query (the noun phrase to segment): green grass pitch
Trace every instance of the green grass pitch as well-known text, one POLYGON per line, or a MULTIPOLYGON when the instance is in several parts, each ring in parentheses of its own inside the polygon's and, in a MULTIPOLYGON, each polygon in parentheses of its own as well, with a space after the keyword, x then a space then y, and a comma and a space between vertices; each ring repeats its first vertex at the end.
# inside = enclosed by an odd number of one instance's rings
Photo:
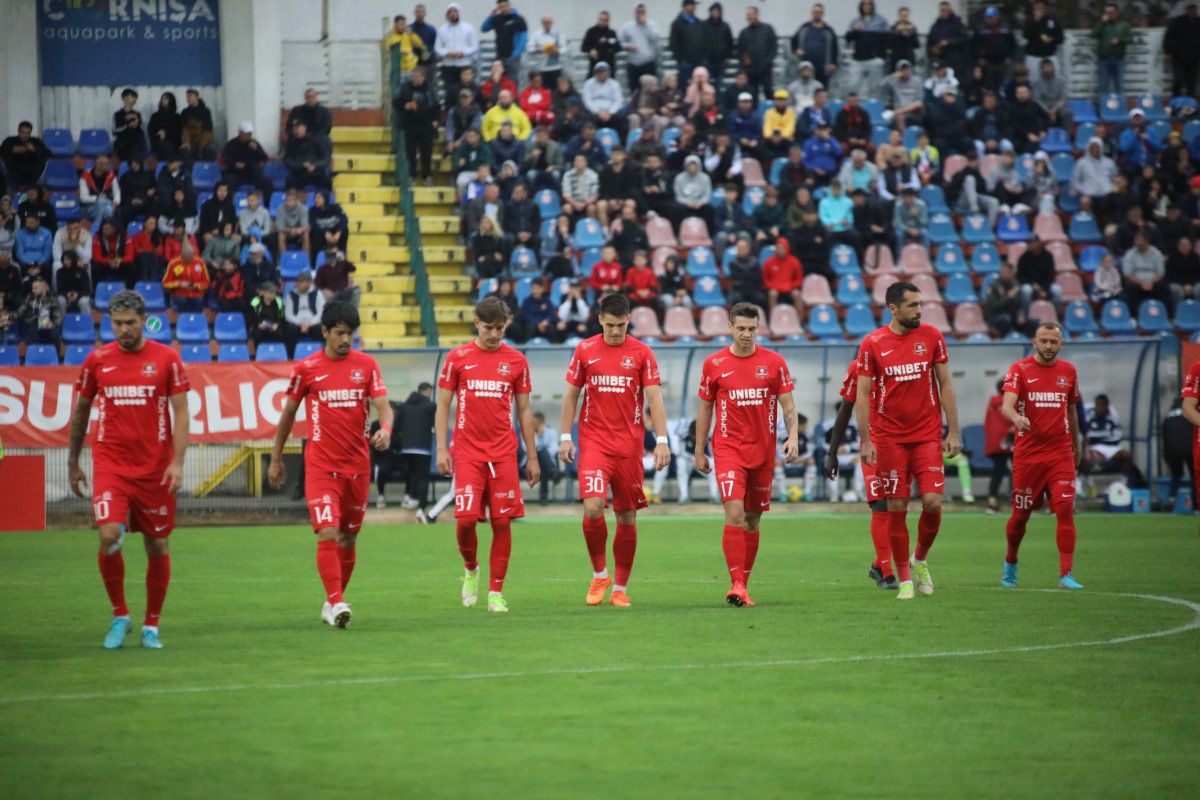
MULTIPOLYGON (((370 526, 364 531, 349 597, 356 617, 346 632, 322 626, 312 535, 303 527, 179 529, 172 539, 174 577, 163 620, 164 652, 142 651, 133 635, 122 652, 100 649, 108 611, 96 568, 93 532, 0 535, 0 797, 103 797, 704 798, 878 797, 904 794, 934 798, 1182 797, 1194 794, 1200 738, 1200 584, 1196 522, 1184 517, 1081 516, 1076 575, 1088 588, 1075 594, 1054 590, 1057 574, 1052 517, 1035 516, 1023 549, 1020 591, 999 590, 1004 518, 950 513, 930 560, 937 594, 902 605, 864 576, 871 556, 866 517, 768 514, 752 589, 757 609, 728 608, 719 517, 662 517, 642 520, 629 609, 583 605, 590 572, 577 519, 536 518, 515 526, 506 617, 458 606, 459 559, 451 526, 370 526)), ((127 590, 136 624, 144 605, 140 536, 126 542, 127 590)), ((491 535, 480 527, 483 561, 491 535)))

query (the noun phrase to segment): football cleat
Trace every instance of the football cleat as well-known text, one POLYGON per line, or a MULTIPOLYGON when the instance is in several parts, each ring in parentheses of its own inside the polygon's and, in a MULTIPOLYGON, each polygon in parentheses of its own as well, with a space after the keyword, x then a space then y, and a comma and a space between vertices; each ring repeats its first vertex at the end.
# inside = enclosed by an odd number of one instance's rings
POLYGON ((462 579, 461 598, 462 605, 465 607, 473 607, 477 604, 480 573, 480 571, 477 567, 475 571, 466 570, 462 579))
POLYGON ((612 585, 611 577, 607 576, 602 578, 593 578, 586 596, 586 601, 588 605, 596 606, 601 604, 608 589, 612 585))
POLYGON ((1069 572, 1068 574, 1061 577, 1059 581, 1059 586, 1064 589, 1073 590, 1080 590, 1084 588, 1069 572))
POLYGON ((1001 585, 1006 588, 1017 588, 1018 584, 1018 565, 1005 562, 1003 566, 1001 585))
POLYGON ((143 627, 141 638, 141 646, 145 649, 163 649, 164 646, 159 638, 158 633, 156 629, 143 627))
POLYGON ((327 601, 325 601, 322 608, 321 617, 322 622, 332 626, 334 623, 331 613, 332 609, 332 604, 327 601))
POLYGON ((885 579, 881 567, 875 564, 872 564, 869 569, 868 576, 876 583, 877 587, 881 589, 885 588, 885 579))
POLYGON ((898 586, 897 600, 910 600, 915 598, 913 581, 909 580, 900 582, 898 586))
POLYGON ((131 631, 131 622, 128 616, 113 618, 103 643, 104 649, 118 649, 122 647, 125 638, 131 631))
POLYGON ((489 594, 487 609, 490 612, 507 613, 509 610, 507 603, 501 594, 489 594))
POLYGON ((892 591, 897 590, 899 585, 894 573, 893 575, 887 575, 880 586, 881 589, 892 591))
POLYGON ((733 584, 726 596, 726 602, 730 605, 737 607, 744 607, 749 599, 747 589, 745 583, 738 582, 733 584))
POLYGON ((333 604, 330 613, 332 620, 331 624, 338 628, 346 628, 351 621, 352 613, 349 605, 343 601, 336 604, 333 604))
POLYGON ((614 591, 610 598, 610 604, 619 607, 631 607, 631 602, 626 592, 622 591, 614 591))
POLYGON ((924 562, 917 562, 914 556, 910 560, 910 565, 916 574, 916 588, 923 596, 931 596, 934 591, 934 586, 928 565, 924 562))

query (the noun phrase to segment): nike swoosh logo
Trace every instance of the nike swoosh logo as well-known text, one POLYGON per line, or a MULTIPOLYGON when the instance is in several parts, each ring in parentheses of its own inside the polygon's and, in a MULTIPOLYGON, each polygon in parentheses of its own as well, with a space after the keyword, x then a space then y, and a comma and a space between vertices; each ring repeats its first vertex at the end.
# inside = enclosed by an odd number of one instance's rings
POLYGON ((722 373, 720 377, 726 377, 734 373, 731 371, 729 372, 722 373))
POLYGON ((1029 383, 1037 382, 1040 379, 1034 378, 1032 379, 1026 379, 1026 382, 1029 383))
POLYGON ((154 529, 156 531, 154 532, 159 532, 167 528, 169 526, 167 525, 156 525, 154 529))
POLYGON ((503 514, 509 512, 511 509, 511 507, 505 507, 507 508, 500 509, 498 513, 503 514))
POLYGON ((116 369, 116 366, 111 366, 107 367, 103 367, 100 371, 106 373, 116 369))
POLYGON ((881 357, 884 357, 888 355, 895 350, 890 350, 888 351, 881 352, 881 357))
POLYGON ((1072 495, 1067 495, 1063 494, 1065 495, 1060 495, 1061 499, 1072 499, 1072 495))
POLYGON ((597 359, 592 359, 587 362, 588 366, 589 365, 593 364, 602 359, 599 358, 595 358, 597 359))
POLYGON ((324 379, 328 377, 328 374, 323 374, 325 375, 321 375, 314 378, 314 382, 320 382, 324 380, 324 379))
POLYGON ((944 482, 938 482, 934 484, 934 488, 943 486, 944 482))
POLYGON ((465 365, 463 368, 464 371, 473 369, 480 365, 476 364, 472 364, 470 365, 465 365))

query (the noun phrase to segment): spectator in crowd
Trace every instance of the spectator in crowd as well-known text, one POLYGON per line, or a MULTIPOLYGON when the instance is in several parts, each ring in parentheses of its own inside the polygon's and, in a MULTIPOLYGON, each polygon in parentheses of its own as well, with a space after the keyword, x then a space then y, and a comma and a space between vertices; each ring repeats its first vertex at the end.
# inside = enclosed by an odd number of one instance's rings
POLYGON ((706 47, 705 42, 706 31, 703 23, 695 16, 696 6, 695 0, 683 0, 681 12, 672 23, 669 33, 669 47, 676 60, 679 74, 690 77, 694 68, 704 64, 706 47))
POLYGON ((890 205, 898 199, 901 192, 907 187, 919 191, 921 184, 917 170, 911 164, 906 153, 902 150, 892 150, 887 164, 879 174, 875 188, 877 195, 884 201, 890 205))
POLYGON ((29 291, 22 301, 17 315, 20 321, 22 342, 27 345, 49 345, 59 349, 61 342, 63 312, 55 297, 49 292, 49 283, 46 277, 39 275, 31 282, 29 291))
POLYGON ((866 189, 856 189, 851 192, 854 231, 855 231, 861 255, 871 254, 871 263, 878 263, 879 254, 876 248, 887 247, 890 251, 892 239, 889 234, 889 218, 881 204, 872 200, 866 189))
POLYGON ((758 7, 751 5, 746 8, 747 26, 739 32, 736 43, 740 67, 747 75, 752 94, 768 99, 773 93, 773 62, 778 49, 778 38, 774 27, 760 20, 758 7))
POLYGON ((916 59, 916 52, 919 42, 919 32, 911 18, 911 10, 906 6, 902 6, 897 9, 897 19, 891 28, 891 35, 888 41, 888 72, 896 72, 901 61, 906 61, 911 65, 916 59))
POLYGON ((982 69, 983 80, 986 85, 995 86, 1005 79, 1016 57, 1017 49, 1016 40, 1010 28, 1004 23, 998 7, 990 5, 985 8, 983 16, 972 36, 971 47, 976 62, 982 69))
POLYGON ((492 168, 498 173, 501 165, 507 161, 518 163, 523 162, 524 150, 524 143, 515 137, 512 130, 512 123, 506 119, 501 125, 500 130, 496 138, 492 140, 489 146, 492 153, 492 168))
POLYGON ((221 228, 227 223, 231 222, 236 225, 238 221, 238 213, 231 196, 229 186, 226 182, 222 181, 215 186, 212 196, 202 204, 199 210, 199 221, 197 231, 201 242, 205 244, 220 232, 221 228))
POLYGON ((561 190, 563 207, 574 223, 584 216, 598 215, 595 209, 599 194, 599 177, 588 165, 587 157, 581 153, 574 156, 572 168, 563 174, 561 190))
POLYGON ((168 262, 179 256, 183 243, 188 242, 199 252, 196 240, 187 230, 185 221, 181 218, 170 221, 163 225, 160 218, 160 228, 170 233, 162 239, 160 250, 164 263, 168 262))
MULTIPOLYGON (((1195 429, 1183 414, 1182 405, 1183 399, 1178 397, 1173 402, 1171 408, 1162 423, 1162 455, 1170 476, 1169 490, 1167 496, 1168 506, 1178 497, 1184 474, 1186 468, 1194 492, 1195 482, 1193 455, 1193 440, 1195 436, 1195 429)), ((1197 507, 1197 499, 1192 497, 1192 506, 1193 512, 1197 507)))
POLYGON ((50 150, 40 138, 32 135, 33 127, 29 121, 23 121, 18 124, 17 135, 5 138, 0 144, 0 160, 4 169, 0 171, 0 176, 7 172, 9 187, 14 192, 36 185, 39 180, 51 155, 50 150))
POLYGON ((541 73, 537 71, 530 71, 527 87, 520 94, 519 105, 530 119, 531 123, 536 126, 545 125, 553 125, 556 119, 552 109, 552 93, 544 84, 541 73))
POLYGON ((447 96, 454 96, 462 82, 462 71, 466 68, 474 65, 479 51, 479 42, 474 27, 462 19, 460 6, 456 3, 450 3, 447 7, 445 14, 446 21, 438 30, 434 49, 437 57, 443 87, 447 96))
POLYGON ((348 218, 341 205, 331 200, 329 191, 319 190, 314 194, 312 207, 308 209, 308 221, 310 229, 310 241, 312 257, 315 261, 317 251, 333 247, 344 253, 348 245, 348 218))
POLYGON ((285 147, 283 160, 288 171, 286 182, 287 188, 305 188, 309 186, 327 189, 331 188, 331 181, 329 172, 330 160, 329 152, 320 141, 310 135, 305 122, 298 122, 292 129, 285 147))
POLYGON ((587 56, 589 63, 588 74, 589 78, 594 75, 600 63, 605 63, 611 66, 616 63, 617 54, 621 49, 620 37, 610 26, 610 15, 606 10, 598 13, 597 23, 585 32, 581 45, 581 52, 587 56))
POLYGON ((488 78, 479 88, 479 95, 480 101, 484 108, 489 108, 496 103, 500 91, 509 91, 515 99, 518 95, 517 82, 505 74, 503 62, 498 59, 492 62, 488 78))
POLYGON ((1012 146, 1013 131, 1010 123, 1008 109, 1000 106, 997 93, 987 88, 981 95, 982 104, 975 111, 968 123, 968 128, 975 143, 975 149, 980 156, 997 153, 1012 146))
POLYGON ((393 19, 393 26, 388 32, 384 40, 384 47, 390 51, 395 50, 398 54, 400 77, 401 81, 406 80, 413 69, 425 61, 428 54, 428 49, 423 38, 410 28, 404 15, 396 15, 393 19))
POLYGON ((82 264, 85 268, 89 267, 92 255, 92 236, 90 230, 78 219, 68 220, 66 225, 56 231, 52 238, 52 261, 55 274, 63 265, 63 256, 67 253, 74 253, 78 263, 82 264))
POLYGON ((1058 73, 1055 61, 1049 58, 1043 58, 1037 70, 1030 72, 1033 77, 1030 82, 1031 97, 1045 112, 1050 125, 1065 128, 1070 128, 1073 118, 1066 104, 1069 98, 1066 82, 1058 73))
POLYGON ((996 515, 999 510, 1000 488, 1009 471, 1014 435, 1013 425, 1002 413, 1004 394, 1003 385, 1005 381, 1001 380, 996 383, 996 392, 989 398, 984 421, 985 444, 984 449, 992 464, 987 499, 987 515, 996 515))
POLYGON ((798 76, 786 87, 789 95, 789 104, 800 113, 801 113, 814 104, 817 91, 823 89, 824 85, 814 77, 814 71, 813 64, 808 61, 801 61, 798 67, 798 76))
POLYGON ((924 83, 927 99, 927 105, 931 105, 940 100, 949 91, 954 90, 956 94, 960 93, 962 87, 953 69, 943 62, 936 61, 931 64, 931 76, 924 83))
POLYGON ((1133 247, 1126 251, 1122 259, 1122 270, 1124 278, 1125 294, 1132 313, 1136 316, 1143 301, 1150 299, 1155 299, 1169 305, 1171 301, 1170 290, 1165 279, 1165 260, 1162 252, 1152 245, 1145 231, 1141 230, 1135 235, 1133 247))
POLYGON ((712 230, 714 226, 713 210, 709 200, 712 193, 712 182, 708 175, 701 170, 701 158, 696 155, 689 155, 685 160, 684 170, 677 174, 673 182, 674 200, 682 209, 682 213, 687 216, 700 216, 705 222, 708 230, 712 230))
POLYGON ((662 264, 662 272, 658 277, 659 300, 664 309, 675 306, 689 308, 693 307, 693 300, 688 290, 686 277, 679 264, 677 256, 672 253, 664 258, 662 264))
POLYGON ((871 143, 871 133, 872 125, 869 113, 862 106, 856 93, 852 92, 847 97, 845 105, 837 112, 835 119, 834 136, 842 146, 843 153, 847 153, 855 149, 863 149, 869 153, 874 151, 874 147, 871 143))
POLYGON ((246 206, 238 215, 239 231, 243 237, 254 235, 265 242, 266 237, 272 233, 273 223, 269 211, 262 205, 262 197, 256 190, 248 193, 246 206))
POLYGON ((994 228, 1000 209, 1000 201, 990 193, 989 183, 979 171, 979 158, 974 151, 966 153, 967 162, 965 167, 954 175, 946 185, 944 194, 948 205, 956 213, 963 216, 985 213, 989 226, 994 228))
POLYGON ((645 159, 642 174, 642 196, 648 209, 653 212, 677 225, 685 215, 685 209, 674 198, 673 184, 668 184, 669 176, 659 155, 651 154, 645 159))
MULTIPOLYGON (((274 187, 272 182, 264 173, 263 167, 269 159, 263 147, 253 136, 254 132, 253 124, 249 121, 244 121, 239 124, 237 135, 226 143, 221 154, 221 161, 223 168, 222 180, 231 186, 253 185, 265 197, 270 197, 274 187)), ((302 118, 297 117, 297 121, 307 125, 302 118)))
POLYGON ((494 159, 490 146, 483 140, 477 128, 469 128, 458 147, 454 150, 451 159, 451 166, 456 175, 455 180, 456 188, 460 196, 464 195, 466 187, 476 178, 480 165, 488 165, 490 177, 490 167, 494 159))
POLYGON ((412 71, 407 82, 403 83, 393 102, 399 126, 404 130, 406 153, 410 176, 413 181, 421 180, 426 186, 432 185, 431 170, 432 149, 440 110, 435 90, 427 81, 424 68, 416 67, 412 71))
POLYGON ((148 148, 142 115, 136 108, 138 94, 133 88, 126 88, 121 93, 122 107, 113 114, 113 152, 121 162, 144 158, 148 152, 148 148))
POLYGON ((862 0, 858 5, 858 15, 851 21, 845 37, 847 43, 853 47, 851 64, 852 70, 846 79, 847 85, 861 95, 874 97, 878 95, 878 87, 883 78, 890 37, 890 30, 886 19, 876 12, 874 0, 862 0))
POLYGON ((126 222, 157 214, 158 209, 157 184, 154 174, 146 169, 142 159, 133 159, 127 163, 128 169, 118 180, 121 203, 118 209, 120 218, 126 222))
POLYGON ((857 250, 860 244, 854 228, 853 201, 844 193, 841 182, 833 181, 829 186, 829 193, 822 197, 818 204, 818 217, 829 232, 833 243, 847 244, 857 250))
POLYGON ((1109 398, 1106 394, 1098 394, 1093 403, 1086 406, 1083 424, 1087 445, 1084 468, 1085 472, 1114 473, 1126 473, 1130 471, 1130 454, 1123 446, 1123 432, 1118 413, 1112 408, 1109 398))
POLYGON ((1144 112, 1138 107, 1129 112, 1130 125, 1120 134, 1117 146, 1126 174, 1133 178, 1139 174, 1144 166, 1157 164, 1157 157, 1163 146, 1156 133, 1148 128, 1144 112))
POLYGON ((279 296, 279 287, 276 282, 268 280, 259 284, 255 295, 251 300, 249 306, 249 335, 256 348, 265 342, 289 345, 290 336, 285 313, 283 300, 279 296))
POLYGON ((930 134, 932 142, 942 156, 966 154, 975 147, 969 133, 964 105, 960 102, 957 86, 948 86, 939 98, 929 104, 926 115, 926 127, 930 134))
POLYGON ((893 226, 896 238, 896 251, 901 251, 906 243, 915 242, 928 248, 928 236, 929 214, 925 202, 917 197, 917 192, 909 186, 902 190, 901 201, 896 204, 893 214, 893 226))
POLYGON ((19 226, 17 211, 14 207, 12 198, 5 194, 0 194, 0 251, 10 252, 14 245, 16 232, 19 226))
MULTIPOLYGON (((201 253, 202 257, 214 273, 225 260, 231 258, 238 262, 240 255, 242 238, 237 229, 237 222, 233 219, 226 217, 216 228, 212 235, 207 236, 201 253)), ((131 245, 136 249, 136 242, 131 245)))
POLYGON ((95 158, 92 169, 84 171, 79 181, 79 200, 84 215, 97 223, 114 217, 121 202, 121 193, 116 173, 111 169, 109 158, 103 154, 95 158))
POLYGON ((165 166, 157 172, 157 187, 156 194, 159 205, 159 215, 162 216, 162 211, 175 195, 175 191, 183 191, 186 198, 195 200, 196 194, 191 178, 191 171, 185 168, 181 158, 175 157, 168 161, 165 166))
POLYGON ((316 272, 314 283, 327 301, 340 300, 352 303, 357 307, 361 299, 361 287, 355 284, 352 274, 356 271, 356 266, 347 260, 344 252, 331 246, 326 248, 326 261, 316 272))
POLYGON ((301 194, 297 189, 287 190, 284 203, 278 210, 274 223, 278 238, 276 251, 281 254, 290 249, 298 249, 306 253, 310 252, 310 227, 307 207, 301 200, 301 194))
POLYGON ((290 110, 285 126, 286 131, 292 130, 296 122, 304 122, 310 135, 322 142, 327 148, 331 146, 330 137, 332 125, 332 116, 329 109, 319 103, 319 98, 316 90, 310 87, 305 90, 302 104, 295 106, 290 110))
POLYGON ((802 24, 792 36, 790 44, 792 53, 801 64, 800 74, 803 80, 803 64, 807 63, 812 72, 812 79, 827 88, 839 65, 839 45, 837 33, 824 21, 824 5, 818 2, 812 6, 810 20, 802 24))
MULTIPOLYGON (((151 216, 146 219, 141 230, 133 236, 129 243, 129 250, 132 267, 136 280, 161 281, 166 262, 163 255, 163 245, 166 238, 160 229, 158 217, 151 216)), ((236 232, 236 225, 228 222, 227 227, 231 232, 236 232)))
POLYGON ((513 102, 513 94, 507 90, 501 90, 498 96, 497 104, 491 107, 482 118, 481 131, 484 140, 489 143, 496 138, 500 131, 502 124, 506 121, 511 123, 514 136, 518 139, 523 141, 529 138, 532 131, 531 122, 523 110, 513 102))
POLYGON ((599 126, 612 128, 622 135, 625 125, 622 115, 625 106, 625 101, 620 84, 612 78, 610 64, 606 61, 598 61, 593 68, 593 75, 585 81, 581 94, 584 106, 596 121, 599 126))
POLYGON ((665 307, 659 300, 659 291, 658 280, 648 261, 648 256, 645 250, 639 249, 634 252, 631 265, 625 273, 624 278, 624 292, 628 295, 631 306, 643 306, 651 308, 661 317, 665 307))
POLYGON ((528 29, 526 21, 511 5, 509 0, 498 0, 491 14, 485 19, 480 28, 481 33, 494 31, 496 57, 502 62, 505 74, 515 82, 519 80, 521 59, 528 41, 528 29))
POLYGON ((598 296, 611 292, 620 292, 624 284, 624 266, 620 263, 615 246, 607 244, 601 249, 601 259, 593 265, 589 278, 589 286, 598 296))
POLYGON ((1024 332, 1026 325, 1025 311, 1027 304, 1021 285, 1017 278, 1016 269, 1010 261, 1004 261, 996 278, 991 281, 984 296, 983 304, 987 325, 1002 338, 1012 331, 1024 332))
POLYGON ((734 53, 735 45, 730 26, 723 20, 723 5, 719 2, 714 2, 709 5, 708 14, 703 26, 703 63, 714 87, 719 89, 723 79, 725 64, 734 53))
MULTIPOLYGON (((779 190, 774 186, 768 186, 765 191, 763 203, 752 212, 751 220, 756 242, 765 244, 774 241, 783 235, 787 226, 785 209, 780 201, 779 190)), ((741 232, 745 227, 743 218, 735 216, 732 220, 736 233, 741 232)), ((741 212, 736 197, 726 190, 726 199, 734 205, 735 213, 741 212)))
POLYGON ((581 282, 576 281, 571 283, 561 304, 558 309, 558 328, 561 336, 565 339, 571 337, 587 337, 591 314, 590 307, 584 295, 584 287, 581 282))
POLYGON ((785 155, 795 139, 797 131, 796 112, 788 105, 789 97, 787 90, 775 90, 773 97, 773 105, 763 114, 762 133, 766 153, 771 159, 785 155))
POLYGON ((285 318, 297 341, 322 342, 321 317, 325 302, 324 295, 314 287, 311 271, 305 270, 298 274, 294 287, 287 293, 285 301, 285 318))
POLYGON ((893 119, 896 126, 901 131, 910 124, 921 124, 924 118, 924 88, 920 79, 913 73, 912 62, 904 57, 896 62, 895 70, 887 78, 883 87, 884 100, 893 112, 893 119))
POLYGON ((1101 20, 1092 29, 1092 36, 1096 42, 1096 53, 1099 71, 1097 92, 1101 95, 1111 93, 1123 96, 1126 50, 1132 39, 1132 32, 1129 24, 1123 19, 1116 3, 1110 2, 1105 5, 1101 20))
POLYGON ((175 94, 171 92, 165 92, 161 95, 157 108, 150 118, 147 129, 151 151, 158 161, 165 162, 179 157, 182 142, 183 128, 175 94))
POLYGON ((3 309, 14 312, 18 309, 22 296, 22 290, 23 276, 19 266, 13 263, 10 251, 0 250, 0 297, 3 301, 0 305, 3 309))
POLYGON ((828 106, 828 92, 824 89, 818 89, 814 94, 812 104, 805 108, 796 118, 796 142, 801 142, 814 134, 817 127, 824 125, 832 126, 835 119, 835 111, 828 106))
POLYGON ((474 94, 470 89, 462 88, 458 94, 458 103, 452 106, 447 110, 445 126, 445 151, 452 155, 465 140, 467 132, 473 129, 478 133, 482 123, 483 116, 482 111, 476 102, 474 94))
POLYGON ((1197 3, 1189 1, 1184 4, 1182 12, 1171 18, 1167 25, 1162 44, 1164 57, 1170 62, 1172 69, 1172 95, 1176 97, 1186 97, 1193 96, 1197 89, 1197 78, 1200 73, 1200 48, 1196 47, 1200 40, 1200 17, 1197 13, 1197 3))
POLYGON ((550 342, 559 342, 558 316, 556 308, 549 298, 544 280, 534 279, 530 284, 530 294, 521 303, 519 318, 523 330, 530 338, 539 337, 550 342))
POLYGON ((469 240, 470 249, 474 260, 476 279, 485 280, 503 275, 507 272, 508 262, 508 249, 503 230, 494 215, 484 213, 479 219, 477 228, 469 240))
POLYGON ((246 309, 245 290, 245 285, 236 257, 226 257, 220 263, 218 268, 214 272, 212 288, 213 301, 216 311, 224 313, 244 313, 246 309))
POLYGON ((1187 236, 1180 236, 1176 241, 1175 248, 1166 259, 1165 268, 1165 277, 1171 291, 1174 309, 1178 308, 1178 304, 1185 299, 1200 299, 1200 255, 1196 252, 1194 242, 1187 236))
POLYGON ((502 208, 500 218, 501 225, 510 238, 513 245, 528 247, 536 253, 540 245, 539 231, 541 223, 540 212, 537 206, 529 197, 528 187, 521 181, 514 185, 510 199, 502 208))
POLYGON ((178 312, 198 312, 203 311, 205 296, 210 285, 210 278, 207 266, 190 243, 185 243, 179 256, 168 263, 162 282, 163 288, 168 296, 171 308, 178 312))
POLYGON ((183 189, 176 189, 172 197, 166 198, 166 202, 161 209, 159 218, 160 226, 165 227, 173 225, 177 221, 181 221, 189 234, 194 234, 198 226, 198 215, 194 199, 188 197, 183 189))
POLYGON ((562 71, 562 56, 565 43, 560 32, 554 29, 554 22, 552 16, 546 15, 541 18, 541 29, 531 35, 527 48, 531 69, 539 73, 544 87, 549 91, 555 86, 562 71))
POLYGON ((482 194, 468 204, 464 215, 465 229, 468 237, 478 231, 483 216, 491 216, 496 223, 505 216, 505 205, 500 196, 500 188, 498 184, 490 183, 484 189, 482 194))
POLYGON ((840 145, 831 137, 831 129, 828 124, 820 123, 812 136, 805 140, 803 145, 804 163, 805 168, 815 184, 822 186, 826 185, 836 176, 842 152, 840 145))
POLYGON ((1064 40, 1064 32, 1056 18, 1049 14, 1045 0, 1035 0, 1032 7, 1032 13, 1026 17, 1023 33, 1025 43, 1024 47, 1025 65, 1031 75, 1037 74, 1039 67, 1048 60, 1056 70, 1059 65, 1057 52, 1064 40))
POLYGON ((1120 271, 1117 267, 1115 258, 1110 252, 1104 252, 1100 264, 1093 276, 1089 294, 1092 300, 1097 303, 1101 303, 1107 300, 1120 297, 1123 289, 1123 279, 1120 271))
POLYGON ((216 159, 216 152, 212 114, 196 89, 188 88, 185 94, 185 107, 180 114, 182 129, 181 144, 179 150, 181 156, 188 161, 207 161, 216 159))
POLYGON ((557 458, 557 454, 560 443, 558 432, 546 424, 545 415, 541 412, 535 412, 533 416, 534 420, 534 436, 536 451, 535 456, 541 468, 542 479, 539 483, 539 503, 544 506, 549 504, 549 493, 551 486, 557 484, 562 478, 564 474, 557 458))
POLYGON ((749 92, 741 92, 734 107, 729 113, 726 121, 728 130, 733 142, 739 147, 743 157, 759 158, 762 154, 761 148, 763 132, 763 124, 753 95, 749 92))
POLYGON ((618 36, 620 47, 627 55, 627 82, 630 92, 638 90, 642 76, 656 74, 659 55, 659 41, 660 35, 656 24, 647 18, 646 6, 639 2, 634 8, 634 18, 621 27, 618 36))
POLYGON ((15 260, 22 270, 26 270, 35 265, 39 266, 43 274, 48 274, 53 262, 53 245, 54 237, 48 229, 42 227, 37 216, 32 214, 25 217, 23 226, 16 232, 13 254, 15 260))
MULTIPOLYGON (((636 167, 628 165, 628 156, 622 148, 616 147, 613 151, 606 166, 600 172, 598 178, 598 215, 601 223, 607 230, 611 220, 615 219, 628 200, 635 200, 640 196, 641 177, 636 167)), ((634 231, 630 231, 630 235, 634 235, 634 231)))
POLYGON ((819 222, 817 210, 813 207, 805 207, 800 213, 800 223, 791 228, 789 236, 793 252, 805 267, 806 273, 824 275, 828 280, 836 277, 829 265, 829 255, 831 246, 827 231, 819 222))
POLYGON ((752 251, 750 237, 744 233, 738 240, 733 258, 729 262, 726 269, 729 280, 729 300, 730 306, 739 302, 749 302, 761 307, 767 305, 767 296, 763 288, 763 272, 758 259, 752 251))
POLYGON ((1055 267, 1052 254, 1046 249, 1044 242, 1034 234, 1029 241, 1025 252, 1020 255, 1017 262, 1016 277, 1021 286, 1023 300, 1027 304, 1034 300, 1052 300, 1056 306, 1061 305, 1062 299, 1061 289, 1055 282, 1055 267))
POLYGON ((67 250, 63 255, 60 269, 55 273, 53 282, 58 294, 57 300, 63 313, 78 313, 90 316, 92 306, 92 286, 89 273, 89 265, 82 262, 75 250, 67 250))
POLYGON ((246 261, 243 265, 243 278, 245 286, 249 289, 257 287, 264 281, 271 281, 282 285, 282 278, 279 270, 269 256, 268 252, 262 242, 253 241, 248 245, 246 261))
MULTIPOLYGON (((408 28, 422 39, 423 51, 421 63, 426 65, 428 69, 432 69, 432 65, 437 37, 437 29, 426 21, 427 10, 424 4, 418 3, 414 8, 412 21, 408 28)), ((427 76, 432 80, 432 74, 427 76)))
POLYGON ((970 34, 964 22, 955 12, 951 2, 939 2, 937 19, 933 22, 926 38, 927 56, 931 62, 940 62, 948 68, 951 74, 968 74, 971 61, 970 46, 970 34))
POLYGON ((767 293, 765 306, 769 315, 773 310, 779 303, 792 304, 802 316, 803 310, 801 291, 804 277, 800 262, 790 252, 790 246, 787 239, 781 236, 775 242, 775 251, 762 264, 762 284, 767 293))
POLYGON ((1071 191, 1085 201, 1085 209, 1093 208, 1097 211, 1104 211, 1109 205, 1105 202, 1114 191, 1114 180, 1119 173, 1114 161, 1104 154, 1104 142, 1099 136, 1093 136, 1088 140, 1085 152, 1076 162, 1073 168, 1070 185, 1071 191))

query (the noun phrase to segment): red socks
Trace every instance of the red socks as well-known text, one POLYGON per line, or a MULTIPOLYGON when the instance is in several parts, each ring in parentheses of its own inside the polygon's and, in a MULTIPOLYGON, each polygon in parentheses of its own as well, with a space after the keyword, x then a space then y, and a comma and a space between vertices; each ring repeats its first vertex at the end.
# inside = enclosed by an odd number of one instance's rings
POLYGON ((342 602, 342 585, 341 560, 338 551, 339 547, 337 540, 318 540, 317 545, 317 569, 327 595, 327 600, 331 605, 342 602))
POLYGON ((632 569, 637 543, 636 537, 637 533, 636 525, 628 525, 617 523, 613 546, 615 569, 614 585, 622 587, 626 587, 632 569))
POLYGON ((1067 508, 1056 512, 1057 519, 1056 534, 1056 541, 1059 553, 1060 565, 1060 577, 1065 576, 1071 572, 1076 539, 1076 530, 1073 515, 1073 509, 1067 508))
POLYGON ((341 573, 341 581, 342 591, 344 592, 351 578, 356 562, 356 546, 352 544, 348 547, 339 544, 339 550, 341 573))
POLYGON ((895 564, 895 571, 897 579, 902 582, 911 580, 909 560, 909 551, 910 543, 905 511, 887 511, 890 522, 889 527, 889 536, 891 544, 891 554, 895 564))
POLYGON ((1007 544, 1005 561, 1010 564, 1018 564, 1018 551, 1026 532, 1026 527, 1031 515, 1027 510, 1014 511, 1006 526, 1006 534, 1007 544))
POLYGON ((736 584, 744 581, 744 566, 746 558, 746 544, 744 530, 739 527, 726 524, 723 529, 722 546, 730 575, 732 584, 736 584))
POLYGON ((918 541, 914 553, 915 560, 924 561, 940 529, 942 510, 938 508, 929 510, 923 510, 918 523, 918 541))
POLYGON ((124 592, 124 580, 125 568, 122 554, 119 550, 115 553, 110 555, 101 550, 98 554, 98 565, 113 611, 113 616, 128 616, 129 612, 126 604, 124 592))
POLYGON ((464 565, 469 572, 478 569, 477 554, 477 548, 476 521, 472 519, 457 519, 456 524, 456 532, 458 547, 464 561, 464 565))
POLYGON ((760 534, 759 530, 754 530, 742 529, 745 545, 745 554, 743 568, 743 581, 748 584, 751 572, 753 568, 759 548, 760 534))
POLYGON ((511 520, 506 518, 491 521, 493 537, 490 554, 490 583, 489 590, 495 592, 502 591, 504 581, 510 557, 512 544, 511 527, 511 520))
POLYGON ((892 575, 890 529, 891 522, 888 512, 872 512, 870 520, 870 530, 872 541, 876 556, 874 564, 880 568, 884 576, 892 575))
POLYGON ((594 573, 606 572, 607 529, 605 517, 590 518, 585 516, 582 522, 584 536, 594 573))
POLYGON ((145 626, 157 627, 159 623, 169 584, 171 572, 170 554, 149 555, 146 576, 147 606, 144 621, 145 626))

